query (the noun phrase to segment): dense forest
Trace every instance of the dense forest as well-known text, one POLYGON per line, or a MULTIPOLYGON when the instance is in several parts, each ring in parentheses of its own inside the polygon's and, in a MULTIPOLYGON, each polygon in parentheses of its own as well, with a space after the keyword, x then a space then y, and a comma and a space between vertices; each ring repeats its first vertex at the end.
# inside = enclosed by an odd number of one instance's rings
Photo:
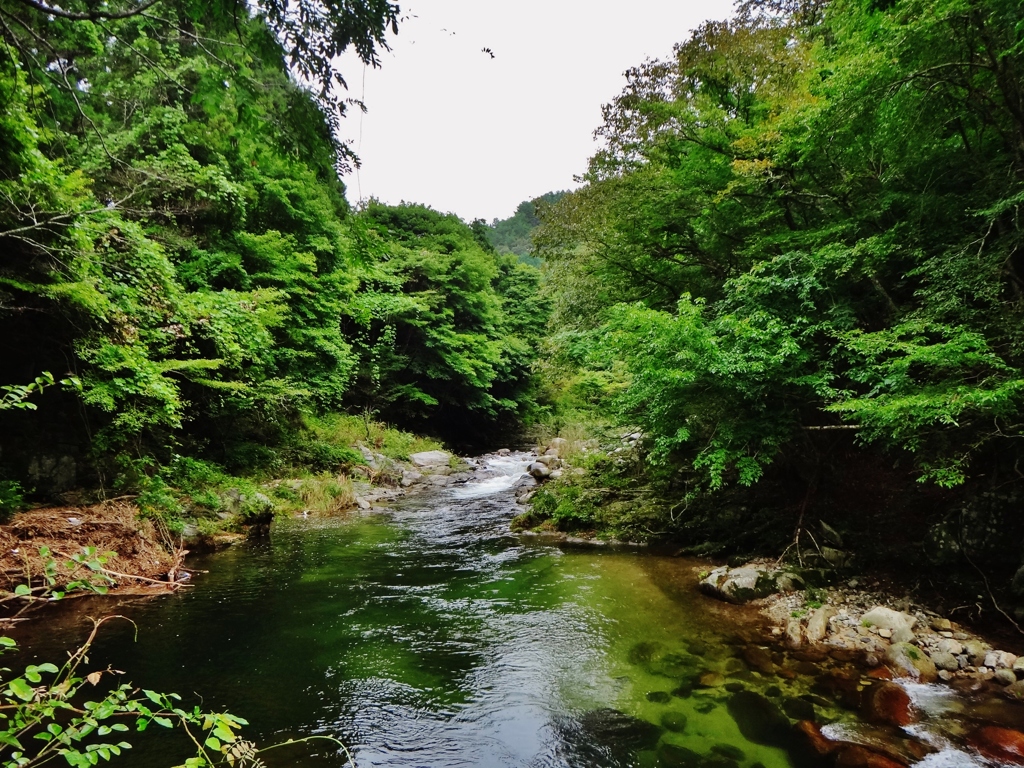
MULTIPOLYGON (((575 188, 524 201, 509 219, 470 222, 416 203, 346 202, 344 177, 359 160, 337 137, 346 112, 359 108, 334 64, 350 48, 373 67, 403 18, 389 0, 149 0, 121 6, 95 0, 0 0, 0 521, 50 510, 72 542, 88 514, 106 504, 132 547, 142 538, 160 551, 150 576, 109 570, 114 551, 52 552, 31 539, 5 539, 3 604, 39 606, 75 590, 103 593, 121 577, 176 591, 189 544, 265 532, 276 515, 304 519, 372 506, 352 488, 400 492, 413 476, 431 489, 468 480, 473 466, 445 452, 541 445, 518 494, 520 515, 500 508, 500 534, 533 529, 575 546, 615 538, 743 563, 758 555, 796 564, 806 603, 789 617, 801 645, 800 613, 813 606, 826 634, 815 585, 880 572, 945 599, 962 616, 1024 622, 1024 9, 1019 0, 742 0, 728 20, 705 22, 665 56, 630 68, 625 89, 604 106, 599 145, 575 188)), ((126 714, 141 732, 151 722, 204 734, 187 765, 262 765, 252 743, 238 740, 239 717, 179 708, 175 699, 118 682, 89 710, 70 705, 115 668, 78 676, 104 618, 63 666, 40 664, 3 683, 0 740, 16 765, 39 765, 58 755, 83 767, 121 753, 119 744, 81 745, 116 730, 98 721, 126 714), (28 759, 18 737, 42 742, 28 759)), ((549 564, 509 578, 493 538, 478 604, 507 606, 548 577, 549 564)), ((413 589, 418 612, 432 601, 478 605, 462 568, 450 593, 413 589)), ((625 655, 632 669, 707 652, 668 653, 645 635, 625 655)), ((459 519, 410 569, 438 567, 438 547, 473 549, 459 519)), ((968 668, 997 667, 1022 697, 1017 656, 982 654, 968 668)), ((724 685, 721 680, 643 692, 644 707, 724 685)), ((433 666, 395 643, 380 654, 419 673, 433 666)), ((761 650, 736 668, 774 669, 785 657, 761 650)), ((440 632, 448 642, 484 633, 473 623, 440 632)), ((848 619, 850 638, 870 641, 868 625, 848 619)), ((458 674, 481 663, 459 645, 458 674)), ((398 538, 365 544, 374 559, 398 538)), ((734 680, 732 704, 754 695, 734 680)), ((952 622, 930 626, 952 642, 952 622)), ((353 570, 348 587, 373 575, 353 570)))
POLYGON ((292 29, 268 7, 250 19, 236 7, 171 8, 118 15, 84 8, 77 16, 55 17, 18 0, 0 6, 5 46, 0 52, 2 100, 0 154, 0 311, 3 382, 13 407, 2 412, 2 477, 8 500, 28 491, 41 500, 81 488, 128 487, 180 455, 202 458, 242 474, 291 462, 329 469, 352 457, 350 448, 322 445, 304 429, 305 416, 338 412, 363 414, 443 436, 459 446, 514 428, 533 407, 533 344, 548 319, 543 301, 535 297, 540 273, 495 249, 460 219, 418 206, 348 208, 339 174, 353 159, 331 136, 339 115, 329 96, 333 73, 295 67, 350 39, 370 63, 398 9, 388 4, 341 5, 336 29, 292 29), (289 73, 326 80, 323 91, 299 87, 289 73), (47 387, 50 372, 65 383, 47 387))
POLYGON ((329 442, 315 420, 339 414, 376 419, 466 447, 522 438, 525 430, 578 435, 589 469, 550 484, 519 523, 676 541, 705 553, 779 552, 817 518, 865 542, 880 561, 908 548, 933 565, 982 559, 1007 582, 1020 565, 1024 362, 1020 207, 1024 201, 1024 16, 1010 0, 920 0, 742 3, 729 20, 707 22, 666 57, 630 69, 625 90, 604 107, 601 143, 577 189, 525 201, 508 220, 470 223, 416 204, 348 206, 341 176, 355 158, 332 138, 347 106, 330 59, 351 45, 372 65, 399 10, 389 3, 346 3, 296 17, 274 3, 245 9, 230 5, 55 9, 28 0, 1 3, 0 314, 4 392, 0 465, 3 505, 139 487, 184 456, 240 476, 294 466, 331 471, 361 459, 349 446, 329 442))
POLYGON ((554 308, 543 372, 571 423, 575 413, 598 410, 613 424, 630 425, 643 435, 631 470, 659 488, 661 505, 612 514, 610 477, 549 493, 542 510, 567 524, 617 523, 634 532, 678 537, 698 552, 782 551, 795 531, 825 518, 877 562, 968 566, 963 555, 1000 572, 1003 585, 1021 562, 1021 440, 1024 375, 1021 206, 1024 201, 1024 17, 1018 2, 956 0, 836 1, 825 3, 743 3, 732 19, 705 23, 663 60, 648 61, 629 71, 626 90, 604 107, 603 148, 591 159, 583 187, 554 204, 534 239, 554 308))

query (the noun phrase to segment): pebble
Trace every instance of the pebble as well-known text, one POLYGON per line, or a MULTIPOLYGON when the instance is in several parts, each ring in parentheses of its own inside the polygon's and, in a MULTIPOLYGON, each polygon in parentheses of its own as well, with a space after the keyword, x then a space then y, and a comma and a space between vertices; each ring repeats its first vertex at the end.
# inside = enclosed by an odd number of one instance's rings
POLYGON ((885 628, 877 630, 879 636, 887 639, 892 637, 892 630, 885 628))

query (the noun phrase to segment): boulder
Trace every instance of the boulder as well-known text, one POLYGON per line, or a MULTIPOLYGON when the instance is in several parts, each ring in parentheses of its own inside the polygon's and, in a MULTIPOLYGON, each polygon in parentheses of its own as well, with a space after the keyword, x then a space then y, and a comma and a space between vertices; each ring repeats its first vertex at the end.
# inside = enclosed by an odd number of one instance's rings
POLYGON ((841 744, 828 738, 822 734, 819 726, 810 721, 800 721, 793 727, 793 750, 798 764, 815 765, 821 764, 838 750, 841 744))
POLYGON ((770 654, 766 649, 756 646, 751 645, 744 648, 742 652, 742 657, 749 667, 765 675, 773 675, 776 671, 776 666, 773 661, 770 654))
POLYGON ((903 763, 894 760, 886 756, 857 745, 849 745, 842 748, 838 753, 835 763, 836 768, 903 768, 903 763))
POLYGON ((561 463, 559 458, 554 455, 546 455, 537 456, 536 463, 540 463, 546 466, 550 469, 554 469, 559 467, 561 463))
POLYGON ((799 618, 793 617, 788 620, 785 630, 784 637, 784 645, 791 650, 799 648, 802 644, 803 640, 802 624, 799 618))
POLYGON ((418 482, 422 481, 423 477, 422 473, 412 470, 408 470, 402 473, 401 486, 407 488, 418 482))
POLYGON ((745 738, 755 743, 772 746, 785 747, 790 743, 790 721, 777 705, 762 695, 751 691, 741 691, 733 695, 727 703, 727 709, 745 738))
POLYGON ((1024 700, 1024 679, 1013 683, 1004 689, 1004 693, 1011 698, 1017 700, 1024 700))
POLYGON ((537 479, 545 479, 549 477, 551 473, 551 469, 543 463, 539 462, 532 462, 527 468, 527 472, 533 477, 537 479))
POLYGON ((953 672, 959 670, 959 663, 957 659, 953 654, 940 650, 936 650, 930 654, 931 659, 938 669, 953 672))
POLYGON ((713 688, 722 687, 726 681, 725 677, 720 673, 712 671, 708 671, 700 675, 695 682, 695 687, 702 688, 713 688))
POLYGON ((440 450, 419 452, 410 455, 410 460, 413 465, 417 467, 426 467, 447 466, 453 454, 440 450))
POLYGON ((775 577, 764 571, 748 567, 734 568, 722 567, 714 570, 700 582, 699 587, 702 592, 709 595, 728 602, 739 604, 771 594, 777 590, 775 577))
POLYGON ((873 684, 863 693, 861 711, 865 719, 872 723, 903 727, 916 721, 910 697, 902 687, 894 683, 882 681, 873 684))
POLYGON ((901 642, 892 644, 886 652, 886 662, 898 676, 910 677, 920 682, 934 682, 937 677, 937 670, 935 665, 923 650, 907 642, 901 642))
POLYGON ((806 585, 802 577, 797 574, 790 572, 782 572, 776 576, 776 586, 779 592, 790 592, 805 589, 806 585))
POLYGON ((954 639, 943 639, 938 643, 937 648, 939 652, 948 653, 955 657, 963 653, 963 647, 961 643, 954 639))
POLYGON ((984 666, 994 669, 1012 669, 1017 659, 1016 655, 1003 651, 990 651, 985 655, 984 666))
POLYGON ((1019 731, 995 726, 985 726, 980 728, 968 737, 968 743, 979 751, 982 755, 991 759, 1016 765, 1024 765, 1024 733, 1019 731))
POLYGON ((906 629, 911 631, 918 620, 914 616, 880 605, 876 605, 860 617, 860 623, 866 626, 877 627, 881 630, 890 630, 894 633, 898 630, 906 629))
POLYGON ((1009 686, 1016 683, 1016 676, 1012 669, 1003 668, 996 670, 993 676, 993 681, 1004 686, 1009 686))
POLYGON ((829 619, 835 615, 835 610, 830 606, 823 606, 813 611, 809 619, 806 630, 806 636, 808 643, 813 644, 819 643, 825 639, 827 632, 829 619))
POLYGON ((988 653, 992 650, 991 646, 979 640, 967 640, 963 642, 964 651, 973 666, 983 666, 988 653))

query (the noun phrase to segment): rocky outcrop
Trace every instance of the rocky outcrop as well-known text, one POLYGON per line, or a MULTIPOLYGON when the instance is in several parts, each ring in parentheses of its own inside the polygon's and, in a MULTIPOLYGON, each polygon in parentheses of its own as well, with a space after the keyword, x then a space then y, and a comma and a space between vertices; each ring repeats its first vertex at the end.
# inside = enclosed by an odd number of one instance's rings
POLYGON ((702 592, 718 599, 737 604, 748 602, 774 593, 779 590, 779 573, 774 573, 768 570, 751 567, 730 568, 722 567, 714 570, 700 581, 699 587, 702 592))

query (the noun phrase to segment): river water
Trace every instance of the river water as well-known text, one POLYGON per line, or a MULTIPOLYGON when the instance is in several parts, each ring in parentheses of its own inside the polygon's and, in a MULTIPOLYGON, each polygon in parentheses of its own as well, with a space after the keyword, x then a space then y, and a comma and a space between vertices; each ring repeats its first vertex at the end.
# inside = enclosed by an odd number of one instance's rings
MULTIPOLYGON (((525 468, 526 456, 492 458, 477 482, 401 499, 393 508, 341 517, 283 520, 275 524, 269 539, 191 561, 194 568, 207 570, 191 588, 169 597, 126 603, 115 608, 136 623, 108 622, 92 656, 93 669, 112 664, 138 686, 181 693, 186 702, 229 711, 250 721, 246 734, 263 746, 317 734, 340 738, 360 767, 427 768, 594 768, 680 764, 678 755, 704 755, 708 766, 784 768, 790 764, 785 751, 746 740, 724 705, 724 690, 679 690, 680 681, 716 668, 741 680, 757 677, 736 660, 735 632, 751 620, 747 612, 700 597, 695 588, 699 563, 628 549, 559 547, 509 533, 509 520, 518 512, 511 488, 525 468)), ((81 601, 74 611, 27 629, 23 640, 35 658, 55 658, 83 635, 74 614, 110 612, 111 604, 81 601)), ((271 750, 262 756, 268 766, 343 766, 347 760, 334 744, 323 742, 271 750)), ((177 735, 149 730, 118 765, 151 767, 171 765, 183 746, 177 735)))

